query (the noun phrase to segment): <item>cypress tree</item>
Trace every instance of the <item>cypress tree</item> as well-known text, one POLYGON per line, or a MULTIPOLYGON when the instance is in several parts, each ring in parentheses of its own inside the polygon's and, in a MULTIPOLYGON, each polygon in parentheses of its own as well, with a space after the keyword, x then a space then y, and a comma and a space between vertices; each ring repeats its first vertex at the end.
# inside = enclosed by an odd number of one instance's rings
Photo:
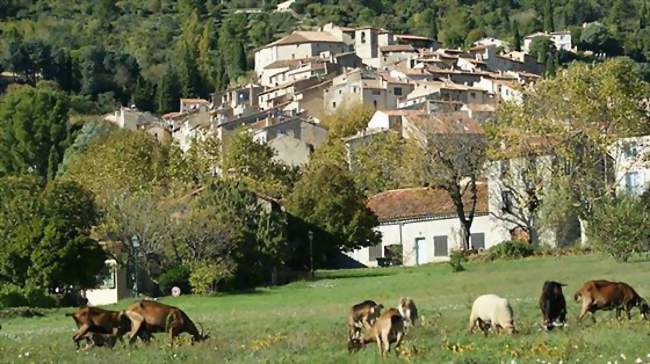
POLYGON ((521 46, 522 40, 519 30, 519 27, 517 21, 513 22, 514 34, 514 50, 519 51, 521 50, 521 46))
POLYGON ((174 69, 170 69, 161 79, 157 88, 158 95, 157 96, 157 111, 161 114, 167 113, 179 109, 180 87, 177 73, 174 69))
POLYGON ((555 30, 553 16, 553 9, 552 5, 551 0, 546 0, 544 7, 544 30, 548 32, 551 32, 555 30))
POLYGON ((59 154, 54 145, 50 148, 49 156, 48 157, 47 176, 47 180, 50 181, 54 180, 56 176, 59 162, 60 158, 59 159, 59 154))

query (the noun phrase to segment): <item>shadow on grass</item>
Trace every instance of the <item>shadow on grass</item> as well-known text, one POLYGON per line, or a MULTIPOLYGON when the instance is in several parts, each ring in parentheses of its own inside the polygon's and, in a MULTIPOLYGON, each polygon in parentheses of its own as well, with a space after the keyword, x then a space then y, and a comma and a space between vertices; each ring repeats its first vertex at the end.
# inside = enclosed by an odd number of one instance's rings
POLYGON ((353 278, 374 277, 389 276, 399 274, 400 272, 396 270, 389 270, 374 269, 371 271, 339 271, 316 273, 314 281, 330 279, 344 279, 353 278))

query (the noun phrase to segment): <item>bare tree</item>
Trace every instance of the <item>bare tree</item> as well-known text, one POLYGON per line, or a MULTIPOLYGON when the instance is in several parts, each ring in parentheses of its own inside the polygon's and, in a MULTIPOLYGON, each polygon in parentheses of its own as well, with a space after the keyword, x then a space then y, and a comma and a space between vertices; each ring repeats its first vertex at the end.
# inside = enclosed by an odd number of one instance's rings
POLYGON ((423 168, 426 179, 432 187, 439 188, 447 191, 455 207, 461 226, 462 249, 467 250, 470 246, 470 231, 475 215, 479 196, 477 186, 482 175, 486 158, 486 145, 484 136, 477 123, 467 120, 450 119, 444 120, 444 128, 440 128, 439 125, 421 128, 426 139, 422 142, 424 149, 423 168))

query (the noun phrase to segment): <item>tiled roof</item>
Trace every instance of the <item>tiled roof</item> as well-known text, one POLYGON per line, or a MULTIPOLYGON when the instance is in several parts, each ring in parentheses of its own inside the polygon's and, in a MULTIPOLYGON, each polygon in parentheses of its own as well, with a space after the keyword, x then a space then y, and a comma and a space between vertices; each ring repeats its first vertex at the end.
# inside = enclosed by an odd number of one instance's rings
POLYGON ((180 103, 189 104, 209 104, 209 101, 205 100, 206 99, 188 98, 183 98, 179 100, 182 102, 180 103))
MULTIPOLYGON (((412 219, 440 216, 456 215, 456 209, 447 191, 440 189, 426 188, 411 188, 386 191, 373 196, 368 200, 367 205, 378 217, 380 221, 412 219)), ((488 190, 485 183, 477 183, 477 200, 476 213, 488 213, 488 190)), ((466 203, 466 210, 469 210, 471 193, 465 193, 464 199, 466 203)))
POLYGON ((400 44, 395 44, 393 45, 389 45, 380 47, 380 51, 383 52, 417 52, 417 50, 412 46, 408 44, 404 45, 400 44))
POLYGON ((431 132, 437 134, 482 134, 483 131, 479 123, 473 120, 464 112, 442 112, 429 114, 424 113, 418 114, 410 114, 405 116, 411 123, 423 132, 431 132))
POLYGON ((341 41, 328 32, 306 31, 294 31, 294 32, 282 38, 263 47, 264 48, 281 45, 299 44, 306 43, 341 43, 341 41))

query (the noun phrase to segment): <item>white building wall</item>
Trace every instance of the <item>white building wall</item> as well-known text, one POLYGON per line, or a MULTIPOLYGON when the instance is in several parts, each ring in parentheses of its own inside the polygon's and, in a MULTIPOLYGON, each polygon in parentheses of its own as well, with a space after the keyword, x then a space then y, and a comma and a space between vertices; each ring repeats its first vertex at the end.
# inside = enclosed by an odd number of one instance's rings
MULTIPOLYGON (((402 243, 403 266, 413 266, 430 263, 448 261, 450 252, 461 247, 461 230, 459 220, 455 217, 442 219, 383 224, 375 229, 382 233, 382 253, 384 247, 402 243), (435 236, 447 236, 447 254, 443 256, 434 256, 434 240, 435 236)), ((472 234, 484 234, 485 250, 510 238, 509 233, 499 222, 487 215, 475 217, 471 230, 472 234)), ((377 261, 370 261, 369 248, 367 247, 345 254, 366 266, 377 266, 377 261)))
POLYGON ((615 167, 616 189, 618 193, 630 193, 636 195, 640 195, 650 187, 650 164, 644 160, 650 151, 650 136, 640 136, 642 137, 623 138, 610 148, 610 156, 614 159, 615 167))

